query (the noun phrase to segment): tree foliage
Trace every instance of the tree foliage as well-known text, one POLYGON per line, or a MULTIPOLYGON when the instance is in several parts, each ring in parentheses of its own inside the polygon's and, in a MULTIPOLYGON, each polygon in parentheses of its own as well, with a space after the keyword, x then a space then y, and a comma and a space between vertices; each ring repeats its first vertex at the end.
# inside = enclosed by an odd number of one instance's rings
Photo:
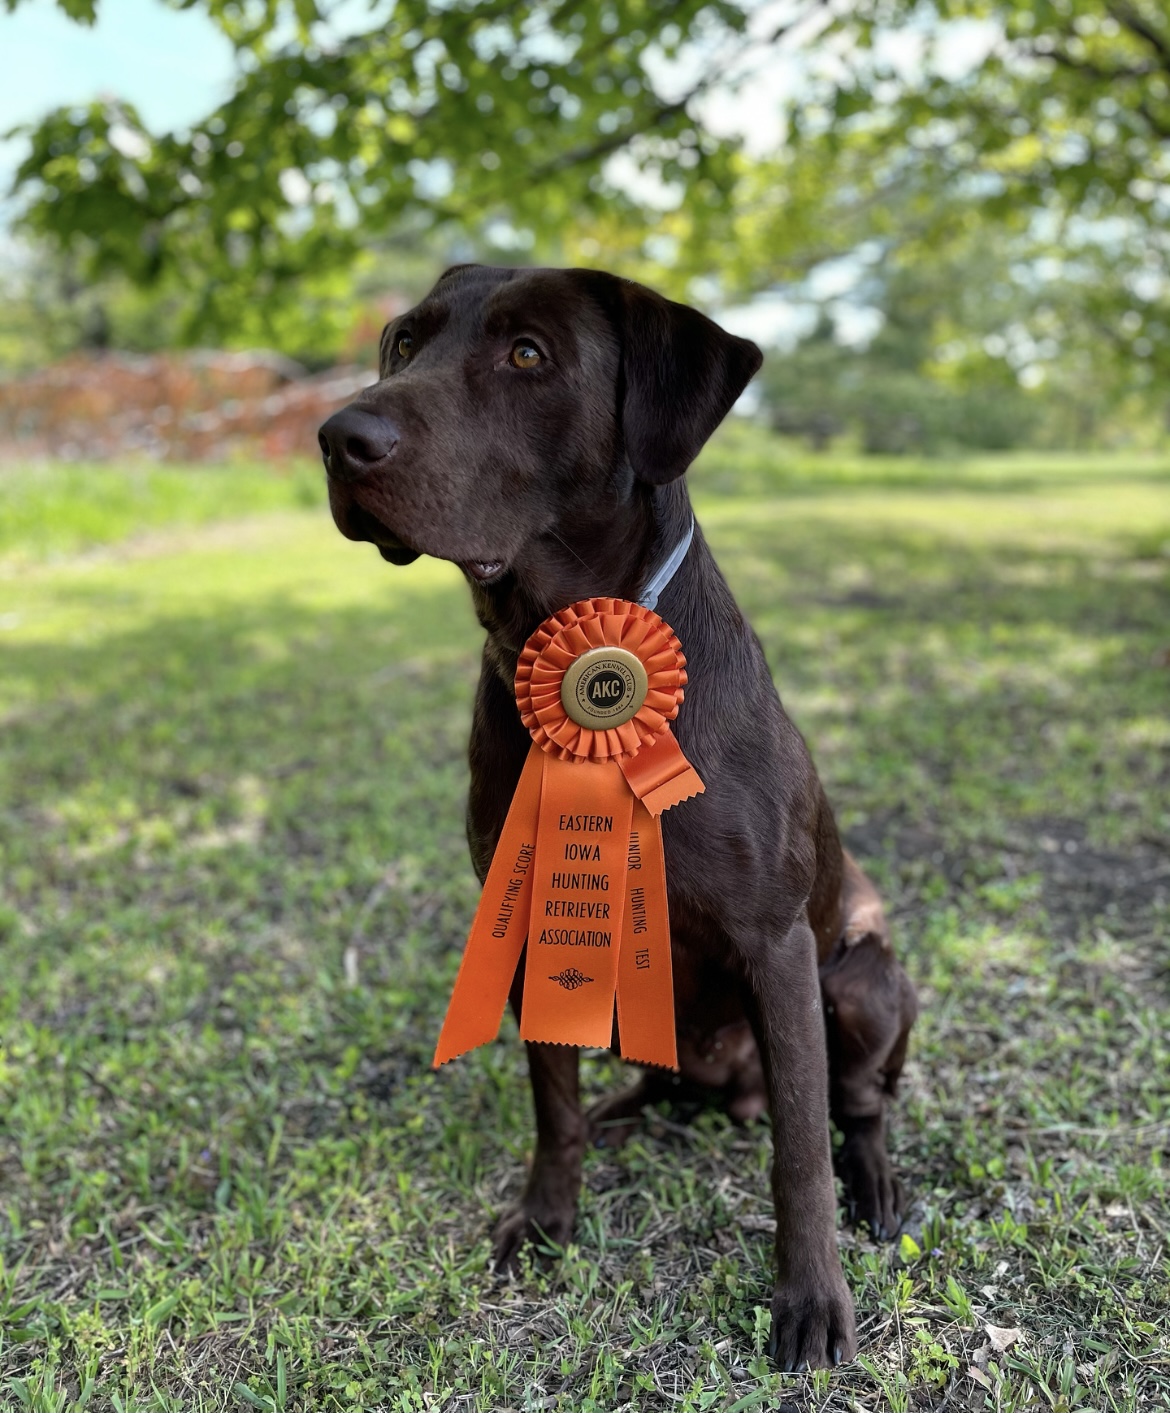
MULTIPOLYGON (((1079 288, 1078 328, 1095 327, 1100 352, 1162 377, 1170 363, 1170 18, 1159 0, 792 0, 784 14, 723 0, 382 0, 356 34, 326 0, 195 0, 234 43, 239 67, 232 97, 189 130, 150 134, 130 106, 115 101, 53 111, 30 133, 31 149, 15 180, 26 231, 69 252, 91 279, 115 270, 143 286, 181 292, 188 338, 252 338, 336 341, 330 303, 355 267, 375 253, 383 268, 424 241, 515 257, 608 262, 698 296, 725 298, 801 278, 814 263, 874 242, 907 267, 989 229, 1017 263, 1059 283, 1066 316, 1079 288), (762 154, 715 122, 709 96, 770 63, 781 49, 797 56, 799 80, 785 99, 788 135, 778 151, 762 154)), ((74 18, 92 18, 92 0, 60 0, 74 18)), ((1030 300, 1033 315, 1053 326, 1053 310, 1030 300)))
POLYGON ((1041 418, 1060 411, 1051 395, 1042 398, 1020 386, 1021 369, 1034 367, 1035 351, 1017 343, 1025 324, 1019 304, 1028 296, 1013 280, 1000 251, 983 243, 950 249, 934 263, 902 263, 890 256, 865 271, 861 280, 866 307, 881 315, 877 331, 861 345, 844 340, 835 326, 841 307, 825 301, 811 334, 788 353, 773 353, 760 376, 760 392, 771 424, 777 431, 806 438, 815 449, 822 449, 843 432, 854 435, 866 453, 935 453, 958 447, 1003 451, 1034 439, 1041 418))
MULTIPOLYGON (((894 198, 907 186, 931 189, 930 215, 946 214, 952 200, 984 227, 1025 236, 1034 266, 1062 286, 1065 306, 1072 285, 1084 292, 1082 318, 1092 323, 1102 350, 1164 376, 1170 372, 1170 17, 1160 0, 937 0, 929 6, 900 0, 862 0, 853 29, 866 57, 833 92, 829 120, 813 116, 814 144, 839 149, 854 141, 871 155, 873 178, 870 199, 894 198), (922 22, 922 63, 908 76, 881 54, 880 25, 883 21, 922 22), (966 31, 970 51, 947 71, 940 54, 948 23, 981 21, 982 29, 966 31)), ((916 238, 913 221, 899 238, 916 238)))
POLYGON ((688 117, 688 102, 714 78, 704 73, 674 99, 661 96, 644 62, 651 50, 661 66, 688 40, 714 30, 733 35, 743 29, 744 13, 724 0, 638 0, 615 7, 556 0, 547 5, 519 6, 512 0, 463 0, 447 5, 398 0, 360 34, 335 34, 325 7, 309 0, 255 7, 211 0, 208 11, 238 47, 239 73, 231 99, 189 131, 151 135, 130 105, 112 102, 56 110, 31 133, 31 149, 17 176, 28 231, 82 250, 94 275, 116 267, 144 284, 177 276, 203 285, 192 326, 213 335, 232 330, 246 305, 277 311, 296 280, 346 268, 368 245, 449 221, 476 232, 498 219, 522 247, 620 199, 599 177, 605 160, 635 139, 651 146, 662 181, 683 180, 713 205, 726 200, 730 184, 727 147, 708 138, 688 117))

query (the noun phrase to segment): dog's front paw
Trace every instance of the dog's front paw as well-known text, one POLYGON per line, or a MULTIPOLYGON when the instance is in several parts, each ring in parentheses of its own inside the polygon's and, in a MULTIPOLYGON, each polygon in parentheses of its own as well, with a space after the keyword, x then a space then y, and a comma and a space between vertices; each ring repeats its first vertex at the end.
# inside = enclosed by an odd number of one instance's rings
POLYGON ((895 1176, 886 1151, 883 1126, 880 1118, 855 1121, 846 1128, 844 1141, 836 1159, 836 1168, 843 1185, 849 1220, 855 1224, 866 1223, 877 1241, 893 1240, 900 1228, 905 1214, 905 1199, 902 1186, 895 1176))
POLYGON ((853 1300, 842 1276, 838 1270, 815 1285, 809 1277, 779 1283, 774 1290, 771 1305, 771 1329, 769 1352, 783 1372, 800 1372, 807 1369, 829 1367, 848 1361, 856 1355, 856 1338, 853 1300))
POLYGON ((531 1245, 538 1255, 556 1255, 567 1245, 572 1233, 575 1214, 573 1210, 563 1210, 527 1198, 501 1214, 493 1233, 493 1266, 496 1271, 502 1273, 516 1271, 522 1250, 531 1245))

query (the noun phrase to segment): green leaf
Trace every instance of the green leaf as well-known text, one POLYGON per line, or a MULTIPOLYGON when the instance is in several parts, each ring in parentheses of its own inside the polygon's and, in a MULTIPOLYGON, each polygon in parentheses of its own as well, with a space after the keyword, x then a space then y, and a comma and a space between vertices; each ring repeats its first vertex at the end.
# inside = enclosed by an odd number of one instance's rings
POLYGON ((178 1304, 180 1299, 180 1294, 176 1292, 165 1297, 154 1305, 148 1308, 144 1316, 144 1323, 149 1327, 156 1327, 164 1323, 178 1304))
POLYGON ((251 1406, 263 1410, 267 1413, 273 1413, 274 1405, 272 1399, 263 1397, 252 1390, 243 1382, 237 1381, 233 1386, 233 1393, 251 1406))

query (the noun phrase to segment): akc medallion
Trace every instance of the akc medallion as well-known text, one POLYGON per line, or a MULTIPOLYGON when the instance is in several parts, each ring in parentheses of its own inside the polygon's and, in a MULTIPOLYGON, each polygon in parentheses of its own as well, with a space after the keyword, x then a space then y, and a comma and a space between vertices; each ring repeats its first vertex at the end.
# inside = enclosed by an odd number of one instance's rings
POLYGON ((648 687, 647 673, 641 661, 634 653, 615 647, 601 647, 585 652, 571 664, 564 674, 561 690, 562 705, 571 719, 579 725, 597 730, 623 725, 632 719, 644 703, 648 687))

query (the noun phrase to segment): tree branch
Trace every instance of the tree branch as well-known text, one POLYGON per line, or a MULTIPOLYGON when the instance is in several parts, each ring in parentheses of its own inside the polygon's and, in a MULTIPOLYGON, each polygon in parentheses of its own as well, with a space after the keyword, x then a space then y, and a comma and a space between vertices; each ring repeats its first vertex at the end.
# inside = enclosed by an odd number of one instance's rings
POLYGON ((546 162, 532 171, 531 180, 541 181, 575 166, 604 158, 623 148, 636 138, 661 126, 686 108, 689 103, 726 75, 738 59, 758 44, 770 47, 780 42, 791 32, 828 4, 828 0, 812 0, 811 4, 797 18, 782 24, 761 41, 745 36, 734 52, 704 75, 680 98, 651 111, 647 118, 594 143, 578 147, 546 162))
POLYGON ((780 42, 809 19, 819 10, 825 9, 830 0, 814 0, 807 10, 795 19, 782 23, 769 35, 762 41, 765 46, 769 47, 780 42))
POLYGON ((1160 61, 1157 67, 1170 73, 1170 38, 1161 35, 1145 17, 1142 13, 1123 0, 1112 0, 1107 6, 1109 12, 1116 21, 1133 34, 1144 40, 1157 54, 1160 61))
POLYGON ((656 109, 643 122, 631 125, 604 138, 595 143, 571 149, 533 169, 530 175, 531 180, 539 182, 577 165, 592 162, 611 155, 638 137, 662 125, 685 109, 687 104, 708 85, 704 82, 697 84, 680 99, 656 109))
POLYGON ((1154 114, 1147 100, 1142 100, 1138 105, 1137 110, 1145 120, 1156 136, 1163 140, 1170 141, 1170 121, 1162 119, 1154 114))
POLYGON ((1107 68, 1086 59, 1077 59, 1065 50, 1054 47, 1039 48, 1033 45, 1024 47, 1023 52, 1032 58, 1052 60, 1059 65, 1072 71, 1088 75, 1103 82, 1110 82, 1144 78, 1161 71, 1161 65, 1153 62, 1139 66, 1107 68))

